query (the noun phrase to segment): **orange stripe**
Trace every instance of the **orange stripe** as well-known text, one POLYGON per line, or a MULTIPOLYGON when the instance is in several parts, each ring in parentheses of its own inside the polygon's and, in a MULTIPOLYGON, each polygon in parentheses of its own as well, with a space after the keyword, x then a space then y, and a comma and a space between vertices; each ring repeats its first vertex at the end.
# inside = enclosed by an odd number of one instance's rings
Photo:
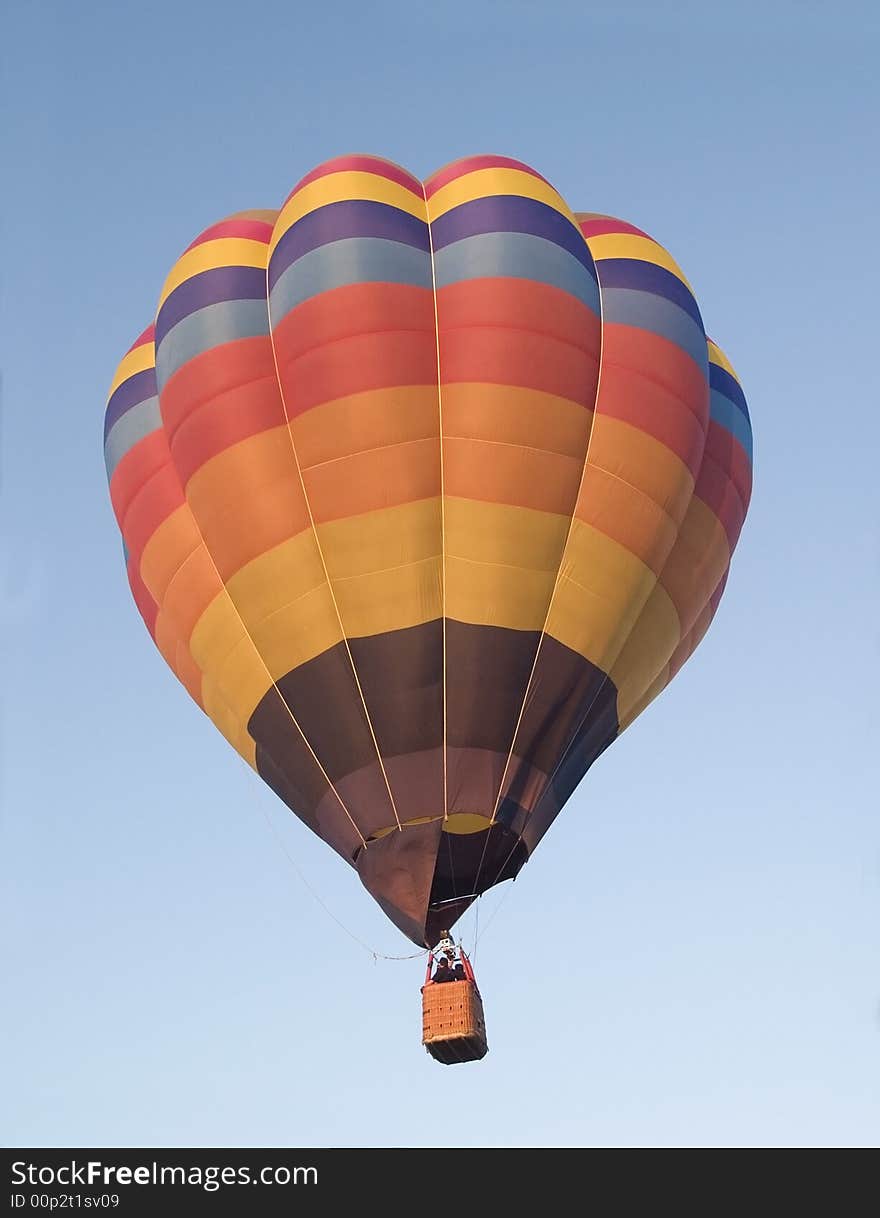
POLYGON ((291 424, 297 455, 303 469, 369 449, 431 437, 439 443, 439 411, 436 385, 395 387, 355 394, 320 405, 298 416, 291 424))
POLYGON ((226 579, 250 560, 309 527, 310 522, 286 427, 280 427, 251 437, 223 451, 201 467, 187 483, 187 499, 222 577, 226 579))
POLYGON ((479 440, 446 438, 444 442, 444 488, 446 494, 462 498, 506 504, 560 514, 569 515, 575 503, 583 465, 582 459, 499 443, 490 444, 479 440))
POLYGON ((603 469, 647 493, 672 519, 681 522, 693 492, 694 478, 680 458, 663 443, 640 428, 602 413, 597 418, 590 437, 590 465, 603 469))
POLYGON ((676 537, 676 524, 653 500, 629 484, 590 464, 585 471, 576 517, 624 546, 659 575, 676 537))
POLYGON ((593 414, 579 403, 531 389, 482 383, 459 383, 443 387, 443 422, 445 436, 492 441, 503 440, 507 442, 576 458, 583 462, 593 414))
POLYGON ((162 612, 168 615, 181 637, 189 644, 196 625, 216 598, 225 594, 210 555, 205 547, 201 546, 188 557, 172 578, 163 597, 162 612))
POLYGON ((165 614, 160 613, 157 619, 156 634, 156 645, 168 665, 198 705, 202 708, 202 674, 172 623, 165 614))
POLYGON ((156 603, 161 604, 166 589, 173 576, 191 552, 203 543, 192 514, 187 505, 183 504, 162 522, 147 542, 140 559, 140 572, 156 603))
POLYGON ((432 437, 406 444, 397 444, 357 454, 304 471, 304 480, 311 509, 316 523, 341 519, 440 495, 440 439, 432 437))

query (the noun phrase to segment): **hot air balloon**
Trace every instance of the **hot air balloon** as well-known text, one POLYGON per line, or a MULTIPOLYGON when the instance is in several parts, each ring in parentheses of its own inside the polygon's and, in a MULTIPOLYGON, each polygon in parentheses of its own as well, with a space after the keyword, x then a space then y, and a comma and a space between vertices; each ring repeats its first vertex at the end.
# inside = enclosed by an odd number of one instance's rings
POLYGON ((299 818, 344 858, 395 925, 416 944, 432 946, 481 893, 519 872, 594 761, 664 688, 702 640, 720 600, 751 492, 751 428, 743 394, 729 360, 706 334, 692 289, 672 257, 643 231, 610 216, 573 212, 546 179, 522 162, 490 155, 460 160, 423 182, 399 166, 369 155, 329 160, 303 178, 278 211, 241 211, 205 230, 173 264, 151 324, 122 359, 111 387, 104 428, 107 470, 134 600, 163 658, 224 736, 299 818))

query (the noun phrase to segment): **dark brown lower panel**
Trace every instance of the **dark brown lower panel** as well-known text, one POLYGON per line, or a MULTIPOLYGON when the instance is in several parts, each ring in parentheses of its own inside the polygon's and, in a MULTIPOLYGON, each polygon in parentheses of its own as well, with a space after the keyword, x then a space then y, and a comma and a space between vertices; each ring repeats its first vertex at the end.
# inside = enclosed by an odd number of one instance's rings
POLYGON ((386 914, 403 933, 419 946, 430 946, 425 939, 425 921, 443 821, 438 820, 424 825, 408 827, 402 831, 395 831, 363 848, 358 855, 356 865, 362 882, 386 914))

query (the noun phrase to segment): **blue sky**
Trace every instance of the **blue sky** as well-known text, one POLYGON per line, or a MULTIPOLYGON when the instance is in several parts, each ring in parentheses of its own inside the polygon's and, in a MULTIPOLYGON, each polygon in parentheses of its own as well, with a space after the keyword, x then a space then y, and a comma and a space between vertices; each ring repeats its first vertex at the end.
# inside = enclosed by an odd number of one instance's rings
MULTIPOLYGON (((878 548, 876 314, 880 18, 874 5, 649 3, 327 3, 76 5, 14 3, 5 23, 2 356, 2 735, 4 1054, 3 1144, 22 1146, 870 1146, 880 1136, 880 831, 877 818, 878 548), (486 1002, 491 1053, 481 1065, 443 1070, 419 1047, 421 962, 376 962, 319 907, 285 857, 285 849, 339 920, 383 954, 410 951, 342 862, 297 822, 234 754, 164 669, 130 601, 104 476, 101 435, 106 390, 120 355, 150 319, 161 282, 174 257, 206 225, 238 208, 275 206, 316 163, 346 151, 374 151, 423 176, 458 156, 491 150, 531 162, 577 209, 613 212, 648 230, 670 249, 695 287, 707 327, 738 368, 757 437, 754 499, 724 600, 707 640, 673 685, 596 765, 519 879, 481 902, 477 969, 486 1002)), ((473 915, 459 925, 472 944, 473 915)))

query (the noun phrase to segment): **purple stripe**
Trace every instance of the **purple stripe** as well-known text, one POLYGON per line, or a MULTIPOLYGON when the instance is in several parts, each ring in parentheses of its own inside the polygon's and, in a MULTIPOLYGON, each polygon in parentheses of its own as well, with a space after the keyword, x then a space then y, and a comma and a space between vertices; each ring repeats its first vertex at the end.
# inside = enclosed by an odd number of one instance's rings
POLYGON ((642 260, 621 258, 599 260, 598 269, 601 286, 639 290, 662 296, 676 304, 691 316, 702 329, 703 324, 700 312, 693 295, 679 278, 661 266, 642 260))
POLYGON ((184 281, 167 297, 160 310, 156 324, 155 341, 157 348, 173 326, 186 317, 202 308, 212 304, 237 300, 251 300, 266 299, 266 271, 258 267, 224 266, 202 272, 184 281))
POLYGON ((596 278, 594 263, 586 242, 579 230, 558 211, 542 202, 520 196, 495 195, 470 201, 452 209, 431 224, 431 236, 435 252, 467 237, 490 233, 518 232, 540 237, 553 242, 575 257, 596 278))
POLYGON ((321 207, 298 220, 284 234, 273 251, 269 269, 269 288, 270 292, 280 276, 293 262, 314 249, 341 239, 360 237, 376 237, 408 245, 428 253, 430 249, 427 224, 408 213, 392 206, 370 200, 346 200, 321 207))
POLYGON ((105 414, 104 431, 105 443, 110 430, 122 415, 135 406, 157 394, 157 387, 155 367, 150 367, 129 377, 119 385, 109 400, 105 414))
POLYGON ((709 371, 710 387, 721 393, 732 401, 749 422, 749 413, 743 392, 738 382, 725 369, 718 365, 710 362, 709 371))

